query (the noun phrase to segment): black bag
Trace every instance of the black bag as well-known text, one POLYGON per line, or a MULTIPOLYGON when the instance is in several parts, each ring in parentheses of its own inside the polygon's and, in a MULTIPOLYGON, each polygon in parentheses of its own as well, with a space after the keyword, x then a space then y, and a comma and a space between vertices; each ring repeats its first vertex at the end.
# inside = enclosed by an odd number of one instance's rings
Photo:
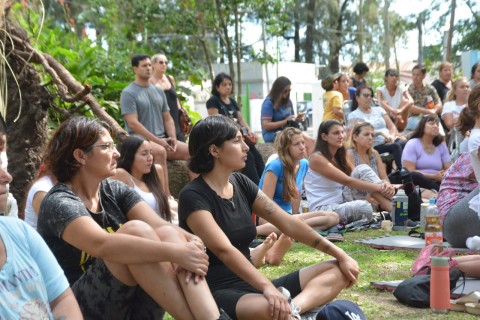
MULTIPOLYGON (((420 308, 428 308, 430 305, 430 274, 426 275, 421 275, 412 277, 405 280, 399 284, 393 293, 397 300, 402 303, 409 306, 420 308)), ((452 291, 456 288, 456 284, 458 280, 459 280, 463 273, 457 269, 453 269, 449 271, 450 277, 450 291, 452 291)))
POLYGON ((403 186, 405 193, 408 197, 408 218, 414 221, 420 221, 421 211, 421 205, 423 201, 421 195, 421 191, 420 187, 416 186, 413 183, 409 182, 403 185, 403 186))

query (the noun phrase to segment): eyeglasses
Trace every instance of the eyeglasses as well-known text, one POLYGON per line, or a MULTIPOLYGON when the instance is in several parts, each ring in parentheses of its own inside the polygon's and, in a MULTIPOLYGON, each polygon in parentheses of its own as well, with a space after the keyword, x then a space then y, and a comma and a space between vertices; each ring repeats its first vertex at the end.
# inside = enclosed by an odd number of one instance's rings
POLYGON ((360 95, 362 95, 362 96, 368 99, 368 98, 372 98, 374 96, 372 94, 364 93, 360 95))
POLYGON ((108 142, 108 143, 92 145, 90 148, 97 147, 103 150, 109 150, 107 151, 112 152, 116 150, 116 144, 113 142, 108 142))
POLYGON ((158 63, 162 65, 165 64, 165 65, 168 64, 168 61, 159 60, 158 63))

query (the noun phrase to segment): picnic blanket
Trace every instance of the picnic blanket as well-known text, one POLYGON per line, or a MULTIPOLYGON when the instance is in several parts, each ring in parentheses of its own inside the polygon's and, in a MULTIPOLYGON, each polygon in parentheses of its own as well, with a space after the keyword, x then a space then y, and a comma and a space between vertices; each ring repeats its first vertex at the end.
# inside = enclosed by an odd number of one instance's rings
MULTIPOLYGON (((451 297, 452 299, 456 299, 471 292, 476 291, 480 291, 480 279, 472 278, 465 278, 465 285, 463 284, 464 280, 461 277, 457 282, 456 289, 452 292, 451 297)), ((395 280, 391 281, 375 281, 371 282, 372 286, 380 290, 394 291, 396 288, 403 280, 395 280)))
MULTIPOLYGON (((366 239, 361 239, 355 240, 355 242, 364 244, 371 247, 378 249, 389 250, 420 250, 425 247, 425 240, 419 238, 403 235, 395 235, 391 236, 385 236, 377 237, 366 239)), ((465 248, 453 248, 456 254, 480 254, 480 251, 476 251, 465 248)), ((449 244, 446 241, 445 244, 449 244)))

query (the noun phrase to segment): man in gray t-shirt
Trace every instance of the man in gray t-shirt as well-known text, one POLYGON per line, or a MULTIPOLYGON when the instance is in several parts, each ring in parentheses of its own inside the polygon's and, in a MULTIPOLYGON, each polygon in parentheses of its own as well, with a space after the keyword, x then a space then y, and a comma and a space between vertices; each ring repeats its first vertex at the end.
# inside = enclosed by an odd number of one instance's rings
POLYGON ((166 194, 170 196, 169 184, 168 183, 167 160, 186 160, 190 157, 188 151, 188 146, 183 142, 177 141, 174 121, 170 114, 165 95, 163 91, 150 83, 149 80, 152 74, 152 65, 149 56, 145 55, 134 55, 131 60, 133 70, 135 74, 135 81, 125 88, 122 92, 120 100, 121 110, 125 120, 126 126, 126 130, 131 134, 137 134, 146 138, 151 141, 155 161, 163 167, 164 179, 166 186, 166 194))

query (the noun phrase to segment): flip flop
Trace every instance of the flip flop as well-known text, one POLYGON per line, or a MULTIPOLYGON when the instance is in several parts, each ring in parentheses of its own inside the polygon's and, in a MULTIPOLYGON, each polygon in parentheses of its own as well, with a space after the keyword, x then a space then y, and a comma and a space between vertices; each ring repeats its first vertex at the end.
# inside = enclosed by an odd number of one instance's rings
MULTIPOLYGON (((457 299, 451 299, 450 302, 451 305, 450 308, 452 311, 456 311, 465 312, 466 310, 466 304, 478 304, 480 301, 480 291, 474 291, 470 293, 457 299)), ((478 307, 478 311, 480 315, 480 307, 478 307)))

